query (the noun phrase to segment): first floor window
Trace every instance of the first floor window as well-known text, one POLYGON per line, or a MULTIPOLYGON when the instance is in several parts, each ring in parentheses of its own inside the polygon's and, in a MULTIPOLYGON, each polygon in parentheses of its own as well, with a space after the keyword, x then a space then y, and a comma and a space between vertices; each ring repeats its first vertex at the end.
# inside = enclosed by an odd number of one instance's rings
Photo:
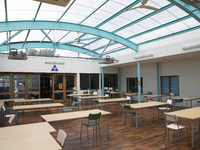
POLYGON ((174 93, 175 95, 179 95, 179 76, 162 76, 161 79, 161 94, 167 94, 174 93))

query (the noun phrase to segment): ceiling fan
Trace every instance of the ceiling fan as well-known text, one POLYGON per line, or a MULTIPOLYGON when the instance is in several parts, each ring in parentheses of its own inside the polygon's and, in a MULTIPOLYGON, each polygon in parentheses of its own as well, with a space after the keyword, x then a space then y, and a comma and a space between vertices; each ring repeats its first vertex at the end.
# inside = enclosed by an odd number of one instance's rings
POLYGON ((80 38, 78 38, 77 42, 74 44, 81 44, 88 45, 88 43, 82 43, 80 38))
POLYGON ((142 1, 140 6, 128 9, 124 11, 121 12, 124 12, 132 10, 139 8, 143 8, 152 10, 156 11, 160 11, 160 9, 156 8, 151 6, 145 5, 148 1, 149 0, 144 0, 142 1))

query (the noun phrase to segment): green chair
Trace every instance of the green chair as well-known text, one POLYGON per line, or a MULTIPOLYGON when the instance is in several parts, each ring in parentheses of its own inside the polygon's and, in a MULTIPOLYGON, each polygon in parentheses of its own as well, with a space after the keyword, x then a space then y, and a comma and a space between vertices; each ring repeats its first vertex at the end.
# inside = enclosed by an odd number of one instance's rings
MULTIPOLYGON (((135 114, 136 116, 136 112, 132 112, 131 110, 131 106, 128 104, 124 104, 124 109, 125 113, 124 111, 125 115, 125 117, 124 126, 126 122, 126 115, 132 116, 132 123, 133 121, 133 117, 135 114)), ((140 114, 141 113, 137 113, 139 116, 140 114)))
MULTIPOLYGON (((95 108, 101 109, 101 106, 98 100, 96 100, 98 99, 94 100, 96 107, 95 108), (97 107, 97 105, 98 105, 98 106, 97 107)), ((103 110, 105 107, 106 106, 103 106, 103 110)))
MULTIPOLYGON (((82 123, 81 126, 80 141, 82 137, 82 127, 83 125, 87 127, 87 133, 88 145, 89 143, 89 138, 88 131, 88 127, 93 127, 93 135, 94 133, 94 127, 97 127, 98 125, 100 137, 101 139, 100 128, 100 124, 99 126, 100 120, 101 112, 97 113, 90 113, 88 117, 88 122, 86 123, 82 123)), ((97 130, 96 131, 97 133, 97 130)))
POLYGON ((183 110, 183 99, 181 97, 180 99, 176 99, 174 100, 173 109, 174 111, 174 107, 182 107, 183 110))
POLYGON ((76 103, 74 100, 72 103, 72 108, 68 109, 62 109, 63 112, 68 112, 73 111, 74 107, 76 103))

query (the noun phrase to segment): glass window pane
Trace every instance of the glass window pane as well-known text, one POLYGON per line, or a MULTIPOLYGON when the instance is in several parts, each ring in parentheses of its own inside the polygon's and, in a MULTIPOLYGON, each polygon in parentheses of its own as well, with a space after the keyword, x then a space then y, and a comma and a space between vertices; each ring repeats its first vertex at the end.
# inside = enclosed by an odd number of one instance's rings
POLYGON ((10 99, 10 95, 0 95, 0 99, 10 99))
POLYGON ((28 98, 31 99, 39 99, 39 93, 32 93, 28 95, 28 98))
POLYGON ((28 78, 28 91, 39 91, 39 75, 29 75, 28 78))
POLYGON ((14 97, 16 99, 21 98, 25 98, 25 94, 15 94, 14 97))
POLYGON ((89 74, 80 74, 80 86, 81 90, 85 90, 89 89, 89 74))
POLYGON ((97 74, 92 74, 91 73, 90 78, 91 89, 99 89, 99 75, 97 74))
POLYGON ((55 75, 54 78, 54 90, 63 90, 63 76, 61 75, 55 75))
POLYGON ((55 93, 54 96, 54 100, 63 100, 63 93, 55 93))
POLYGON ((109 87, 109 74, 104 74, 104 87, 109 87))
POLYGON ((173 76, 171 77, 170 78, 170 85, 171 93, 174 93, 175 95, 179 95, 179 77, 177 76, 173 76))
POLYGON ((169 94, 169 77, 161 77, 161 94, 169 94))
POLYGON ((10 77, 11 79, 10 75, 0 75, 0 93, 6 92, 10 92, 10 77))
POLYGON ((74 76, 72 75, 66 75, 66 90, 73 90, 74 84, 74 76))
MULTIPOLYGON (((25 75, 14 75, 14 92, 25 92, 25 75)), ((23 97, 18 97, 17 95, 17 98, 25 98, 23 97)))
POLYGON ((116 87, 114 88, 118 89, 118 78, 117 74, 111 74, 110 77, 110 87, 116 87))

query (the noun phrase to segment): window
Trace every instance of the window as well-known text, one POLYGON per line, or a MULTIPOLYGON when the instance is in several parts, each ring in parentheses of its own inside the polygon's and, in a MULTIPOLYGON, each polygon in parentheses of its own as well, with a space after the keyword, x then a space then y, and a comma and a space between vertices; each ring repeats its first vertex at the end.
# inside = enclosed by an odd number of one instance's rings
POLYGON ((174 93, 175 95, 179 95, 179 76, 162 76, 161 79, 161 94, 167 94, 174 93))
POLYGON ((63 75, 55 75, 54 78, 54 90, 57 91, 62 91, 63 89, 63 75))
POLYGON ((95 89, 99 89, 99 74, 80 74, 80 84, 81 90, 95 89))
POLYGON ((116 74, 104 74, 104 87, 109 87, 107 88, 112 87, 113 87, 117 89, 118 87, 118 75, 116 74))
MULTIPOLYGON (((138 92, 138 77, 135 77, 131 78, 127 78, 127 90, 129 93, 138 92)), ((143 79, 141 76, 140 82, 141 88, 141 92, 143 92, 143 79)))
POLYGON ((0 93, 10 92, 10 82, 11 78, 10 75, 0 75, 0 93))
POLYGON ((74 75, 66 75, 66 90, 73 90, 74 85, 75 87, 74 82, 74 75))
POLYGON ((39 91, 39 75, 29 75, 28 78, 28 91, 39 91))

